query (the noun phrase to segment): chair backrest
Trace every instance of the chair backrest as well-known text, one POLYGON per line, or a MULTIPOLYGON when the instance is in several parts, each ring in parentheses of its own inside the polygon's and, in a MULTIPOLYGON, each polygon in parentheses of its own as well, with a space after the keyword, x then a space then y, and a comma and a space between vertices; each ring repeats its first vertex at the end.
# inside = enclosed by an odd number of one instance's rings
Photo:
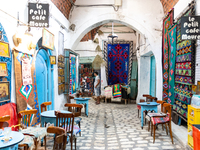
POLYGON ((148 98, 147 96, 148 101, 153 102, 153 101, 156 102, 158 100, 156 99, 158 98, 154 97, 149 96, 148 98))
POLYGON ((56 119, 56 125, 57 127, 61 127, 65 129, 66 133, 70 133, 72 136, 73 134, 74 118, 74 114, 72 113, 62 113, 58 111, 55 111, 56 119))
POLYGON ((163 103, 163 109, 164 113, 168 113, 169 115, 169 119, 171 122, 171 115, 172 109, 172 105, 168 103, 163 103))
POLYGON ((9 125, 9 124, 10 123, 6 122, 10 120, 10 116, 8 115, 0 117, 0 129, 6 127, 10 126, 9 125))
POLYGON ((52 104, 52 102, 45 102, 40 105, 41 110, 41 114, 43 111, 47 111, 47 106, 52 104))
POLYGON ((67 103, 63 106, 68 107, 68 111, 72 112, 73 114, 74 112, 74 117, 82 116, 81 115, 81 109, 84 107, 80 104, 77 104, 67 103))
POLYGON ((157 103, 161 104, 161 112, 165 112, 163 110, 163 104, 167 102, 165 101, 157 100, 157 103))
POLYGON ((148 97, 151 97, 151 95, 145 94, 143 94, 143 97, 146 97, 146 103, 148 101, 148 97))
POLYGON ((18 123, 21 124, 22 128, 25 126, 28 127, 26 126, 31 126, 31 120, 33 116, 34 115, 38 112, 37 111, 36 109, 30 109, 32 110, 28 110, 20 111, 18 115, 18 123))
POLYGON ((66 133, 65 130, 65 129, 59 127, 55 127, 51 126, 47 128, 47 133, 51 133, 55 134, 54 143, 53 150, 65 150, 66 148, 67 137, 65 133, 66 133))

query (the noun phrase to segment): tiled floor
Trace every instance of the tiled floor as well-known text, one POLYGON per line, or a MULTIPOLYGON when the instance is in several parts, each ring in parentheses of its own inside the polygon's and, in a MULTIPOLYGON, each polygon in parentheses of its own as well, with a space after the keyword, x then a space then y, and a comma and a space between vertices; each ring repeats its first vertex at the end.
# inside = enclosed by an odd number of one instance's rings
MULTIPOLYGON (((77 150, 136 150, 157 150, 168 149, 166 150, 172 149, 176 150, 177 149, 184 150, 180 143, 174 137, 174 144, 171 143, 170 135, 166 135, 166 132, 160 129, 156 130, 156 140, 153 145, 153 139, 151 135, 150 137, 150 132, 147 131, 147 126, 144 126, 143 131, 140 126, 140 120, 137 116, 137 109, 135 104, 123 105, 125 104, 107 103, 109 104, 102 103, 99 105, 95 105, 93 100, 90 100, 89 109, 89 117, 82 115, 83 121, 82 119, 81 125, 82 133, 81 131, 82 136, 77 135, 77 150)), ((47 145, 48 149, 52 149, 53 140, 48 138, 47 145)), ((67 145, 67 149, 70 149, 70 145, 67 145)), ((42 150, 41 146, 38 150, 42 150)))

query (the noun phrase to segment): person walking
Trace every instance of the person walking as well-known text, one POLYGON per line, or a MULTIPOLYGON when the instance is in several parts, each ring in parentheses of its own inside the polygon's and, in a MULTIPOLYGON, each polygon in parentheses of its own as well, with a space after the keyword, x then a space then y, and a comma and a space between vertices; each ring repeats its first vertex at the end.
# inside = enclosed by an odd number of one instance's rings
POLYGON ((97 100, 96 103, 97 105, 100 104, 100 79, 98 75, 98 72, 94 72, 95 79, 94 86, 95 96, 97 96, 97 100))

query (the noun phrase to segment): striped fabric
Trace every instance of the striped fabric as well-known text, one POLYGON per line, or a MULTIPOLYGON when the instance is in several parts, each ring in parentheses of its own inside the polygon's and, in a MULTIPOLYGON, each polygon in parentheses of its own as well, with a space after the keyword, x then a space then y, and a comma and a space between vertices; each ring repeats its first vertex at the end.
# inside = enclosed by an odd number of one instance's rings
POLYGON ((166 123, 169 122, 169 116, 165 116, 167 117, 151 117, 151 120, 154 126, 155 125, 162 123, 166 123))
POLYGON ((121 97, 121 85, 119 84, 114 84, 113 87, 113 96, 114 98, 121 97))
POLYGON ((106 87, 105 90, 105 97, 107 98, 111 98, 112 96, 112 87, 106 87))

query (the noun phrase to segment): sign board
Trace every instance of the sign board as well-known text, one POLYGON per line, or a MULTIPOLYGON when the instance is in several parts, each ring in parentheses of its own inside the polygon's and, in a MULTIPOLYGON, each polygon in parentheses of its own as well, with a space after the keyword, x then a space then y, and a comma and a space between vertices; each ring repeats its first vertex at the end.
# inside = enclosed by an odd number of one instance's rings
POLYGON ((35 3, 28 3, 28 22, 31 27, 49 27, 49 4, 35 3))
POLYGON ((181 17, 181 39, 184 40, 200 40, 200 16, 190 16, 186 17, 181 17))

